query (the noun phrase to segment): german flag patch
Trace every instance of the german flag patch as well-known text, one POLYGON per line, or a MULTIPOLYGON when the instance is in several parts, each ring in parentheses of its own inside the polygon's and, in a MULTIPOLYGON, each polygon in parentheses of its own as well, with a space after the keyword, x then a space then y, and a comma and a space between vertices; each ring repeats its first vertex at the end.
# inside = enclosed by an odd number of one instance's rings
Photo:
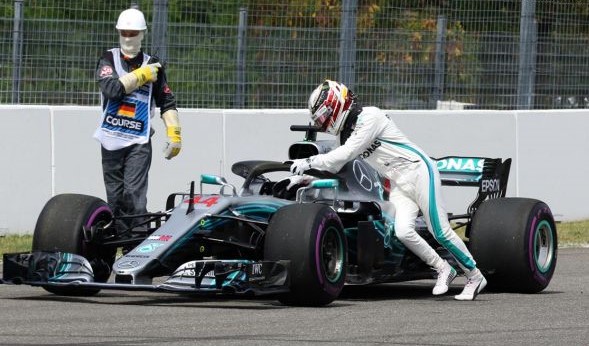
POLYGON ((131 102, 122 102, 119 108, 117 115, 121 116, 135 118, 136 104, 131 102))

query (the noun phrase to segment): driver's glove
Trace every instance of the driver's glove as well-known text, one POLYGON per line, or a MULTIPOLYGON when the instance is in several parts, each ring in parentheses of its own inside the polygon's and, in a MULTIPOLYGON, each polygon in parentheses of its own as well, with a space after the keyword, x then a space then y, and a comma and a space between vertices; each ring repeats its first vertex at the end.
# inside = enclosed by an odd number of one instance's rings
POLYGON ((311 181, 315 179, 313 176, 307 175, 296 175, 287 178, 285 178, 289 180, 289 185, 285 188, 288 190, 297 185, 304 185, 302 186, 308 185, 311 181))
POLYGON ((298 159, 291 161, 293 162, 290 167, 290 172, 297 175, 303 175, 305 171, 311 169, 311 161, 310 157, 305 159, 298 159))
POLYGON ((274 197, 286 199, 291 200, 295 200, 296 194, 299 189, 308 185, 312 181, 317 178, 309 175, 292 175, 281 180, 275 183, 272 189, 272 194, 274 197))

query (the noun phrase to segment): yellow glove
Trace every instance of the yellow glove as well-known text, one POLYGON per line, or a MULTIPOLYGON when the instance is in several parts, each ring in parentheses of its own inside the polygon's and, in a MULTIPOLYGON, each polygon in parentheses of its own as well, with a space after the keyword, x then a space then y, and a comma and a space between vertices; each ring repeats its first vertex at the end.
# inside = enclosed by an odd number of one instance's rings
POLYGON ((167 132, 168 140, 164 149, 164 154, 166 159, 170 159, 178 155, 181 149, 181 141, 182 143, 181 134, 181 127, 177 126, 167 126, 167 132))
POLYGON ((178 113, 176 109, 170 109, 162 114, 162 118, 166 127, 167 137, 168 135, 168 140, 164 149, 164 155, 166 159, 170 159, 176 156, 180 152, 182 139, 181 138, 181 128, 179 122, 178 113))
POLYGON ((147 83, 154 82, 157 80, 157 74, 160 67, 161 69, 161 63, 156 63, 152 64, 148 64, 131 72, 137 77, 138 81, 138 86, 141 86, 147 83))
POLYGON ((157 74, 162 65, 159 63, 153 63, 141 67, 119 78, 119 80, 123 85, 127 94, 135 90, 139 87, 147 83, 154 82, 157 80, 157 74))

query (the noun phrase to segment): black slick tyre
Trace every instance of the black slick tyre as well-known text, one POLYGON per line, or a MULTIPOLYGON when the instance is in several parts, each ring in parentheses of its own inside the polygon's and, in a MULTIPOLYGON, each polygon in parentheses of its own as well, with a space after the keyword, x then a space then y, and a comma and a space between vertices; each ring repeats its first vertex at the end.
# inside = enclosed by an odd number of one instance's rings
POLYGON ((267 229, 264 247, 264 259, 269 260, 290 260, 290 292, 279 296, 279 301, 285 305, 300 306, 323 306, 329 304, 338 297, 344 285, 347 259, 347 243, 341 222, 336 212, 331 208, 322 204, 293 204, 279 209, 273 216, 267 229))
POLYGON ((501 198, 485 201, 478 209, 473 217, 469 240, 469 247, 480 269, 485 272, 488 282, 487 288, 491 291, 508 292, 535 293, 542 291, 547 287, 553 275, 557 261, 557 233, 553 216, 548 206, 543 202, 538 200, 525 198, 501 198))
MULTIPOLYGON (((98 244, 90 244, 84 241, 83 228, 89 228, 93 226, 103 226, 109 223, 113 217, 112 211, 106 202, 96 197, 78 194, 61 194, 53 197, 45 205, 37 221, 33 237, 32 251, 54 251, 74 253, 85 257, 91 264, 96 282, 106 282, 109 278, 117 249, 102 247, 98 244)), ((67 287, 59 287, 43 286, 47 291, 59 295, 82 296, 90 296, 98 293, 100 289, 86 289, 67 287)))

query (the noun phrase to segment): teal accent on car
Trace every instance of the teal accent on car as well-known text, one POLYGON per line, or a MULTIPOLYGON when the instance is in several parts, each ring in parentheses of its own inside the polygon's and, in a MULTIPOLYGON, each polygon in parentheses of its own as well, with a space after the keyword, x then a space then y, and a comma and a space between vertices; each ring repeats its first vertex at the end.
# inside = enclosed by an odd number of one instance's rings
POLYGON ((482 173, 484 161, 483 158, 454 157, 448 157, 442 159, 436 160, 436 164, 437 168, 440 172, 461 173, 479 174, 482 173))
POLYGON ((339 182, 335 179, 319 179, 321 180, 316 180, 311 183, 311 187, 314 188, 335 188, 339 186, 339 182))
POLYGON ((219 177, 212 175, 201 174, 201 183, 209 184, 222 185, 222 182, 221 182, 219 177))
POLYGON ((64 277, 71 266, 71 261, 70 263, 71 255, 68 253, 62 253, 61 258, 62 263, 61 264, 57 271, 59 273, 64 273, 62 274, 57 275, 52 279, 56 280, 60 279, 64 277))
POLYGON ((383 220, 377 220, 373 222, 377 230, 383 237, 383 242, 385 247, 390 249, 393 257, 402 258, 406 252, 406 248, 398 239, 395 235, 394 226, 394 218, 387 213, 383 211, 383 220))
POLYGON ((233 281, 242 281, 246 279, 246 276, 244 272, 236 270, 237 271, 235 271, 231 273, 227 276, 222 284, 223 287, 231 285, 233 281))

